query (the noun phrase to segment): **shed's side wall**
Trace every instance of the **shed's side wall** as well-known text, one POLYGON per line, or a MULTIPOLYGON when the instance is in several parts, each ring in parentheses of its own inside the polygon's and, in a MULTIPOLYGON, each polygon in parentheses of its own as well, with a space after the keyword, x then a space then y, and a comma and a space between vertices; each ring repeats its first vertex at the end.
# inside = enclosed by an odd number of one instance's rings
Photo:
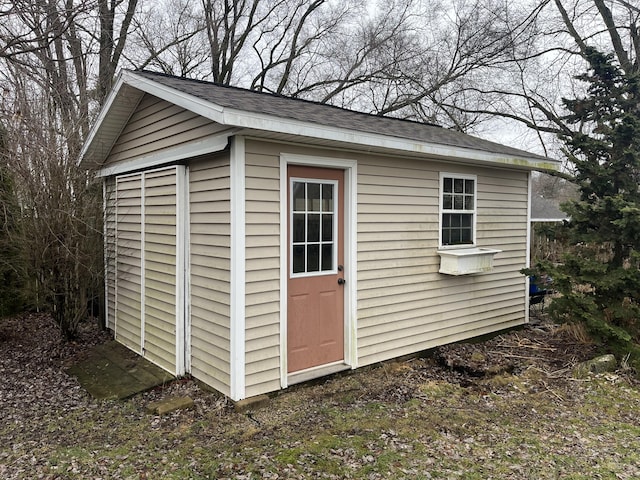
POLYGON ((230 248, 231 244, 230 231, 230 174, 229 153, 226 152, 191 162, 189 167, 190 213, 190 239, 191 343, 191 374, 224 394, 230 395, 230 248))
POLYGON ((104 192, 104 237, 105 271, 105 300, 106 322, 106 328, 113 330, 115 329, 115 323, 116 267, 115 263, 116 259, 116 194, 115 177, 110 177, 105 179, 104 192))
POLYGON ((116 219, 116 263, 115 330, 116 339, 136 352, 141 352, 142 344, 142 307, 141 300, 142 284, 141 280, 142 244, 142 174, 136 174, 131 176, 121 177, 116 180, 116 219))
POLYGON ((358 365, 365 365, 523 323, 525 318, 525 279, 519 272, 526 262, 527 202, 527 173, 498 169, 339 152, 247 140, 246 180, 247 184, 247 396, 277 389, 279 353, 278 322, 279 271, 277 195, 279 191, 278 174, 280 152, 312 156, 356 159, 358 163, 357 263, 358 267, 357 337, 358 365), (495 259, 493 272, 480 275, 452 277, 438 273, 439 172, 477 174, 478 180, 477 245, 504 250, 495 259))
POLYGON ((245 355, 246 363, 246 397, 280 389, 280 339, 279 335, 280 323, 279 285, 280 279, 280 233, 279 156, 264 151, 264 145, 249 141, 246 144, 246 156, 245 171, 246 193, 245 207, 246 219, 246 287, 245 291, 246 305, 245 315, 246 319, 245 355))
POLYGON ((455 166, 433 162, 420 162, 413 160, 393 160, 373 157, 360 159, 358 185, 358 348, 359 364, 364 365, 524 323, 525 314, 525 278, 518 272, 526 263, 527 208, 527 173, 488 168, 455 166), (494 258, 494 271, 485 274, 455 277, 439 274, 438 238, 439 214, 439 173, 443 172, 477 174, 477 245, 504 250, 494 258))
POLYGON ((145 277, 144 300, 145 309, 144 324, 144 341, 145 357, 171 372, 176 372, 176 205, 177 201, 176 188, 176 167, 147 173, 144 177, 144 273, 145 277))
POLYGON ((108 161, 111 166, 142 156, 157 154, 185 143, 193 143, 220 132, 227 128, 171 103, 148 94, 145 94, 112 149, 108 161))

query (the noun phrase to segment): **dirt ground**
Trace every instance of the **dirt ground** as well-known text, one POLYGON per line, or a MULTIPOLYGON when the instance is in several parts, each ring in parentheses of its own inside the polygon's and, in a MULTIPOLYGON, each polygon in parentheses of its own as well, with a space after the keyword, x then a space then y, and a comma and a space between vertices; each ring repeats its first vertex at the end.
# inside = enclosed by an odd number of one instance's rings
POLYGON ((593 357, 597 350, 574 329, 541 322, 478 342, 444 346, 425 356, 396 361, 298 386, 276 395, 267 406, 256 411, 236 412, 231 402, 186 378, 123 401, 95 401, 64 370, 87 355, 89 348, 112 338, 94 324, 85 324, 76 342, 64 342, 47 314, 26 314, 0 320, 0 479, 115 478, 137 479, 166 478, 597 478, 640 478, 640 395, 634 373, 625 370, 585 380, 574 379, 570 374, 576 363, 593 357), (192 409, 161 416, 146 413, 148 403, 176 395, 189 395, 196 403, 192 409))

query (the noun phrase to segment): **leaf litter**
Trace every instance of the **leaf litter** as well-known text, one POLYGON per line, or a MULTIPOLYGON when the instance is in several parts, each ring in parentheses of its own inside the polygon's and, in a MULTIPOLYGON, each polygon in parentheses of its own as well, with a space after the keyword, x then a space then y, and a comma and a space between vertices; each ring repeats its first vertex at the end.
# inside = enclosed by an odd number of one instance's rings
POLYGON ((425 479, 640 478, 640 394, 636 377, 626 370, 579 379, 570 376, 576 363, 597 355, 596 346, 585 342, 568 329, 543 322, 477 342, 443 346, 424 356, 384 363, 293 387, 273 396, 265 408, 238 413, 230 401, 187 377, 123 401, 95 401, 64 370, 86 356, 91 346, 110 340, 110 335, 92 323, 84 324, 75 343, 62 340, 49 315, 26 314, 0 320, 0 464, 0 479, 158 479, 267 479, 346 478, 371 480, 389 478, 425 479), (188 396, 194 399, 195 407, 160 416, 146 413, 148 403, 172 396, 188 396))

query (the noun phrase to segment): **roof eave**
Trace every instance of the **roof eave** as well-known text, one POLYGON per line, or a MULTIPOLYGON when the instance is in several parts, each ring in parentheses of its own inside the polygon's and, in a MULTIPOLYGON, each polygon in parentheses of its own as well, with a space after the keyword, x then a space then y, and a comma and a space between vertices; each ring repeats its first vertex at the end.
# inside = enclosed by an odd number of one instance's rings
POLYGON ((514 156, 474 149, 414 140, 387 135, 347 129, 231 108, 221 106, 146 78, 131 71, 122 71, 91 131, 80 155, 80 164, 86 166, 92 161, 101 166, 119 134, 126 124, 137 102, 125 102, 131 110, 127 116, 120 112, 114 112, 118 101, 134 90, 138 92, 140 97, 145 93, 156 96, 225 126, 247 129, 261 136, 272 134, 282 134, 328 141, 340 145, 349 145, 361 149, 375 150, 381 153, 388 151, 401 152, 414 156, 426 156, 450 160, 495 165, 518 169, 552 171, 558 170, 560 162, 535 155, 514 156), (102 134, 107 119, 121 121, 120 130, 112 127, 106 134, 102 134))

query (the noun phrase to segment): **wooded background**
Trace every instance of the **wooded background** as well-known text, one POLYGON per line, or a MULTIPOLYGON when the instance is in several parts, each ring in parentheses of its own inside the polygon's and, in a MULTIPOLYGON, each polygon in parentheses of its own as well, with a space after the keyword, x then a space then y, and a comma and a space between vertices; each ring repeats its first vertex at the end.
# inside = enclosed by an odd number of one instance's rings
POLYGON ((73 335, 79 321, 87 315, 87 302, 102 294, 101 187, 76 166, 81 146, 120 68, 145 69, 307 99, 376 114, 437 124, 559 158, 563 156, 557 134, 568 135, 589 127, 585 124, 568 123, 562 99, 584 96, 586 86, 574 77, 588 68, 586 56, 589 46, 613 55, 624 75, 638 75, 640 53, 639 8, 632 0, 392 0, 377 2, 358 0, 163 0, 4 0, 0 2, 0 282, 0 314, 25 307, 50 309, 67 335, 73 335))

